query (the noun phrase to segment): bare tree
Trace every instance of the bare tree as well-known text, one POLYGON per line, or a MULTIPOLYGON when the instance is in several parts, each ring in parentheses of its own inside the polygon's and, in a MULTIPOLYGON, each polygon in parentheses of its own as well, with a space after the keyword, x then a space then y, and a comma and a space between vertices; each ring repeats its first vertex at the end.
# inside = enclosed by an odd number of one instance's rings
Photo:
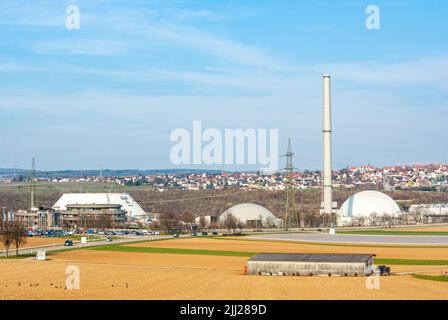
POLYGON ((211 222, 209 226, 209 231, 210 229, 212 230, 216 230, 218 227, 218 223, 214 221, 212 222, 211 222))
POLYGON ((205 228, 207 224, 206 221, 205 216, 201 216, 199 220, 199 225, 200 229, 201 229, 205 228))
POLYGON ((0 241, 3 245, 5 250, 5 254, 7 258, 9 255, 9 249, 12 244, 13 244, 14 240, 14 238, 11 230, 12 228, 12 222, 8 221, 1 221, 0 230, 0 241))
POLYGON ((162 228, 163 229, 167 231, 177 230, 180 231, 180 215, 173 212, 167 212, 160 215, 160 224, 162 228))
POLYGON ((238 221, 236 217, 230 212, 228 213, 227 213, 225 218, 223 222, 224 227, 228 229, 229 233, 232 228, 235 231, 238 221))
MULTIPOLYGON (((245 224, 239 220, 238 220, 235 226, 236 229, 237 227, 241 232, 242 230, 245 226, 245 224)), ((234 230, 235 233, 235 228, 234 230)))
POLYGON ((12 241, 16 248, 16 255, 19 256, 19 249, 22 244, 26 243, 27 239, 27 231, 22 221, 14 221, 9 223, 11 224, 10 228, 11 236, 13 241, 12 241))
POLYGON ((377 222, 378 216, 376 212, 374 212, 369 215, 369 225, 372 226, 376 226, 377 224, 377 222))
POLYGON ((154 219, 150 225, 150 229, 154 230, 158 230, 160 227, 160 222, 155 220, 154 219))
POLYGON ((270 228, 274 227, 275 225, 274 219, 272 217, 268 217, 266 220, 266 225, 270 228))

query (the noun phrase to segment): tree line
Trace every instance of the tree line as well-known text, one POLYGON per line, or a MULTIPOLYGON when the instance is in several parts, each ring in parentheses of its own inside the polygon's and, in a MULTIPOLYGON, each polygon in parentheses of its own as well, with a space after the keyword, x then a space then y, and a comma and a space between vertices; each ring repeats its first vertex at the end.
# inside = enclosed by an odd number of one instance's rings
POLYGON ((27 237, 27 230, 24 225, 21 221, 12 221, 4 220, 1 217, 0 222, 0 241, 3 245, 5 252, 6 257, 10 256, 9 255, 9 250, 11 246, 15 246, 16 250, 16 255, 19 256, 19 249, 22 244, 26 243, 27 237))

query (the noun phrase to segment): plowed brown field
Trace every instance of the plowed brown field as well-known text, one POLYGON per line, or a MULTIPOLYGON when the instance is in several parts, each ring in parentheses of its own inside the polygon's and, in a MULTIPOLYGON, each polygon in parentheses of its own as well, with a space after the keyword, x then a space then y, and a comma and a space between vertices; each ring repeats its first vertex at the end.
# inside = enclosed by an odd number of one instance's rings
POLYGON ((448 226, 444 227, 435 227, 427 226, 429 227, 423 227, 407 228, 393 229, 392 231, 414 231, 431 232, 448 232, 448 226))
POLYGON ((295 242, 263 241, 232 240, 203 238, 189 238, 176 240, 136 243, 126 245, 129 246, 171 248, 177 248, 211 250, 238 251, 251 252, 279 252, 292 253, 296 252, 307 253, 360 253, 375 254, 381 258, 412 259, 440 259, 444 260, 448 259, 448 248, 428 248, 422 247, 418 248, 392 247, 358 247, 327 245, 304 244, 295 242))
MULTIPOLYGON (((48 261, 22 260, 0 260, 0 299, 197 299, 201 300, 208 299, 448 299, 448 283, 416 279, 409 275, 397 275, 380 278, 380 290, 367 290, 365 277, 274 277, 244 275, 243 270, 246 258, 240 257, 123 252, 85 250, 73 250, 50 255, 48 261), (69 265, 79 266, 81 286, 79 290, 65 290, 66 273, 65 268, 69 265)), ((160 247, 197 248, 211 250, 215 249, 231 251, 264 251, 293 252, 292 248, 302 252, 370 252, 380 252, 388 257, 395 258, 411 257, 412 250, 418 250, 417 257, 423 257, 421 250, 427 250, 426 259, 435 259, 448 249, 406 249, 405 253, 400 248, 377 248, 386 252, 370 248, 305 245, 259 241, 218 240, 210 239, 177 239, 168 241, 150 242, 141 245, 150 245, 160 247)), ((415 271, 425 271, 436 274, 443 270, 447 270, 448 266, 393 266, 392 271, 406 272, 415 271)))

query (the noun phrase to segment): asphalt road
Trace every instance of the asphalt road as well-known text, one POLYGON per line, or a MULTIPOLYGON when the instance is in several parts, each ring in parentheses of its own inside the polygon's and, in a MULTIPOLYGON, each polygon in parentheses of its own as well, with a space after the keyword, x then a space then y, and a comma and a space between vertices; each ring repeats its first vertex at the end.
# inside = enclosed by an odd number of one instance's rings
POLYGON ((283 240, 303 242, 339 243, 370 244, 394 244, 398 245, 402 244, 405 245, 448 245, 448 236, 435 236, 405 235, 358 235, 334 234, 335 235, 320 233, 289 233, 287 234, 271 234, 246 236, 249 238, 279 240, 283 240))

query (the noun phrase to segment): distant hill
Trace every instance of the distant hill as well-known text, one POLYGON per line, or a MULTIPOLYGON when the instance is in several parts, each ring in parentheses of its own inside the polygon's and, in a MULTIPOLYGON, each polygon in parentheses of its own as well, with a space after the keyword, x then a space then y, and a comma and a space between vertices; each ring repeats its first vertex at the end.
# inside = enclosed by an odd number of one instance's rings
MULTIPOLYGON (((103 177, 137 176, 167 174, 196 174, 207 173, 214 174, 222 172, 221 170, 193 169, 162 169, 150 170, 128 169, 110 170, 112 169, 104 169, 102 172, 103 177)), ((58 171, 36 171, 36 176, 39 178, 60 178, 87 177, 100 176, 99 170, 60 170, 58 171)), ((29 176, 31 170, 27 169, 22 169, 0 168, 0 177, 25 176, 29 176)))

